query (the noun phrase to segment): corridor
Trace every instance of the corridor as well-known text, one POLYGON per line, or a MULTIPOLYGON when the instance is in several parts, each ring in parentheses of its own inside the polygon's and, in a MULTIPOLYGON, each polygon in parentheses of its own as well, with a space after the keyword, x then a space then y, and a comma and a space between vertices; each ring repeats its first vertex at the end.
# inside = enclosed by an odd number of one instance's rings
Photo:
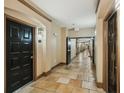
POLYGON ((4 0, 4 24, 4 49, 4 74, 4 93, 120 93, 120 22, 120 0, 4 0))
POLYGON ((25 86, 14 92, 15 93, 104 93, 97 89, 95 82, 95 69, 93 64, 89 57, 88 50, 85 50, 85 51, 79 54, 72 62, 67 68, 66 65, 62 65, 55 68, 54 68, 48 76, 45 76, 34 82, 30 84, 25 86))

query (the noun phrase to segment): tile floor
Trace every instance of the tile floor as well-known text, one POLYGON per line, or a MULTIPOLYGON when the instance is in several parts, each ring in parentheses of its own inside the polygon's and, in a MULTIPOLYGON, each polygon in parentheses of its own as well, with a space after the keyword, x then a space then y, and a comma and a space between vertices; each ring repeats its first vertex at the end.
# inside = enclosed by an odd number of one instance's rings
POLYGON ((92 62, 88 56, 88 55, 87 51, 83 51, 85 52, 79 54, 72 62, 68 67, 66 66, 60 66, 53 69, 51 74, 45 77, 43 77, 36 81, 14 92, 15 93, 104 93, 104 92, 96 87, 95 79, 96 81, 95 74, 95 69, 93 64, 92 63, 92 62))

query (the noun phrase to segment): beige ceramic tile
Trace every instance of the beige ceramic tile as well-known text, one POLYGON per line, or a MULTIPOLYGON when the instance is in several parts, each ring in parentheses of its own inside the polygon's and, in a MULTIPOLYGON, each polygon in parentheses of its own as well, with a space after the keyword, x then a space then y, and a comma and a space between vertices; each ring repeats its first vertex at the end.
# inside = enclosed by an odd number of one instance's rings
POLYGON ((48 91, 54 91, 54 93, 59 86, 59 83, 54 82, 44 81, 45 82, 41 82, 33 85, 32 87, 39 88, 40 89, 44 89, 48 91))
POLYGON ((27 87, 25 88, 20 90, 16 92, 13 93, 46 93, 46 91, 42 89, 35 88, 31 87, 27 87))
POLYGON ((36 83, 33 85, 32 86, 32 87, 39 88, 44 88, 48 83, 48 81, 41 81, 43 82, 39 81, 41 82, 36 83))
POLYGON ((72 93, 89 93, 89 90, 88 89, 78 88, 74 88, 72 93))
POLYGON ((69 71, 64 69, 58 69, 56 72, 67 74, 69 73, 69 71))
POLYGON ((44 93, 55 93, 57 92, 47 91, 44 93))
POLYGON ((51 81, 56 82, 58 78, 59 77, 54 76, 50 76, 46 79, 44 80, 48 81, 51 81))
POLYGON ((92 63, 89 57, 88 56, 88 52, 87 54, 86 51, 80 54, 74 59, 72 63, 67 66, 59 66, 53 69, 49 75, 45 77, 43 77, 36 81, 30 84, 24 88, 23 89, 19 89, 19 91, 15 93, 104 93, 102 92, 98 92, 97 89, 95 82, 95 68, 94 68, 92 63), (56 82, 59 81, 59 83, 56 82), (65 82, 64 83, 64 84, 61 83, 65 82), (60 79, 63 78, 65 79, 60 79))
POLYGON ((96 84, 93 82, 83 81, 82 84, 82 88, 85 88, 93 90, 97 90, 96 84))
POLYGON ((81 80, 72 80, 74 79, 70 80, 69 84, 68 85, 75 87, 79 87, 80 89, 81 85, 81 80))
POLYGON ((75 74, 71 73, 73 74, 68 74, 68 76, 67 77, 71 79, 75 79, 76 80, 78 76, 79 75, 75 74))
POLYGON ((56 93, 72 93, 73 87, 71 86, 66 85, 62 84, 61 84, 57 90, 56 93))
POLYGON ((28 93, 46 93, 46 91, 42 89, 35 88, 33 89, 29 92, 25 92, 28 93))
POLYGON ((90 89, 90 93, 101 93, 96 91, 91 90, 90 89))
POLYGON ((55 92, 59 86, 61 84, 54 82, 51 82, 47 83, 47 85, 43 88, 49 91, 55 92))
POLYGON ((58 79, 57 82, 60 83, 64 84, 68 84, 70 80, 69 78, 62 77, 58 79))

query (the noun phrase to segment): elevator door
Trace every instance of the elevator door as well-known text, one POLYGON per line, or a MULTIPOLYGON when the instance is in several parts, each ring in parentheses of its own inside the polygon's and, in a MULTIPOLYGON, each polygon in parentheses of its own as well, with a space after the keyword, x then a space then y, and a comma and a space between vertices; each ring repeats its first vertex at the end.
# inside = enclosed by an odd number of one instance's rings
POLYGON ((33 64, 32 59, 33 53, 33 49, 32 45, 33 45, 32 41, 33 35, 33 28, 29 26, 23 24, 17 23, 13 21, 7 20, 6 23, 6 53, 7 59, 6 66, 7 86, 7 93, 11 93, 24 85, 29 82, 32 81, 33 77, 33 64))
POLYGON ((116 54, 116 13, 111 16, 111 17, 108 21, 108 92, 111 93, 116 93, 116 86, 117 88, 116 83, 116 71, 117 73, 116 69, 117 71, 116 66, 116 57, 117 59, 116 54))

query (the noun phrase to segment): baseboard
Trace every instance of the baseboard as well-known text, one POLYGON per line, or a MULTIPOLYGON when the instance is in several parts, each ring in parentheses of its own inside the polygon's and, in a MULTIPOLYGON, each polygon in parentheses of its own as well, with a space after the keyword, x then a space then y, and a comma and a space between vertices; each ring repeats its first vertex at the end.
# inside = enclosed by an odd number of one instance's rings
POLYGON ((35 80, 37 80, 41 78, 43 75, 44 77, 44 73, 40 74, 39 76, 37 76, 35 80))
POLYGON ((36 77, 35 81, 36 80, 37 80, 41 78, 43 76, 48 76, 54 68, 57 68, 55 67, 66 65, 66 63, 62 63, 62 62, 58 64, 53 67, 47 72, 45 72, 36 77))
POLYGON ((96 83, 98 88, 103 88, 103 83, 98 82, 96 83))
POLYGON ((52 70, 57 67, 60 66, 66 65, 64 64, 66 63, 61 63, 63 62, 59 63, 51 68, 51 70, 52 70))
POLYGON ((62 62, 58 64, 51 68, 48 72, 44 72, 43 74, 44 76, 48 76, 55 67, 56 69, 56 67, 65 65, 67 64, 62 62))

